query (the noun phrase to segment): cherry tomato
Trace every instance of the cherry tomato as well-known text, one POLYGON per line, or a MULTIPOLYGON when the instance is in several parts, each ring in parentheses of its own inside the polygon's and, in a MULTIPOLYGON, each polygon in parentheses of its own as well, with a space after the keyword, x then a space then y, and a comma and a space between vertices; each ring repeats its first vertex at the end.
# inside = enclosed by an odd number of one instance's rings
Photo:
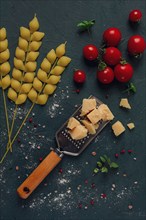
POLYGON ((113 70, 109 67, 105 67, 105 69, 97 71, 97 78, 100 82, 104 84, 108 84, 112 82, 114 79, 114 74, 113 70))
POLYGON ((73 75, 73 78, 76 83, 84 83, 86 79, 86 75, 84 71, 82 70, 76 70, 73 75))
POLYGON ((142 14, 140 10, 136 9, 137 10, 132 10, 129 15, 129 21, 134 22, 139 22, 141 20, 142 16, 142 14))
POLYGON ((133 74, 134 71, 132 66, 130 65, 132 64, 126 63, 122 63, 124 64, 119 63, 121 64, 118 64, 114 67, 114 71, 115 77, 118 81, 123 82, 127 82, 132 78, 133 74))
POLYGON ((92 61, 96 59, 97 59, 99 52, 98 54, 98 49, 95 45, 89 44, 85 46, 84 45, 83 51, 83 55, 87 60, 92 61))
POLYGON ((103 54, 103 58, 106 64, 113 66, 119 63, 121 59, 122 55, 120 51, 120 50, 115 47, 109 47, 105 49, 105 53, 103 54))
POLYGON ((107 29, 106 29, 103 34, 103 39, 107 46, 111 46, 114 47, 118 45, 120 41, 122 36, 120 30, 118 28, 112 27, 107 29))
POLYGON ((132 55, 138 55, 144 52, 144 51, 146 47, 145 41, 143 37, 139 35, 134 35, 130 37, 128 41, 127 48, 128 48, 128 52, 132 55))

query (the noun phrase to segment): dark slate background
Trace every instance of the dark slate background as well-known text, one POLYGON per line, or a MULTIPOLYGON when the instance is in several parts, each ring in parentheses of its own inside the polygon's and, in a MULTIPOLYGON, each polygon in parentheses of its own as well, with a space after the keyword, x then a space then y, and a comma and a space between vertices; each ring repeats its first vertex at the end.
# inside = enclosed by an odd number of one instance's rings
MULTIPOLYGON (((80 220, 142 220, 146 218, 146 183, 145 178, 146 164, 145 135, 146 123, 145 112, 146 108, 145 97, 146 93, 145 86, 146 64, 144 63, 146 52, 140 60, 136 61, 130 58, 127 54, 126 47, 128 38, 134 34, 140 34, 146 37, 146 18, 145 14, 146 10, 146 0, 75 0, 21 1, 14 1, 0 0, 0 24, 7 28, 7 32, 11 57, 10 62, 12 63, 19 33, 19 26, 26 26, 36 13, 40 23, 40 31, 45 32, 45 36, 38 61, 38 66, 43 58, 49 50, 56 47, 61 43, 67 41, 67 55, 72 58, 72 62, 63 74, 62 79, 55 93, 44 107, 36 106, 30 116, 34 119, 31 125, 28 121, 19 135, 20 143, 16 141, 13 147, 13 153, 8 155, 6 159, 0 168, 1 199, 0 210, 0 214, 1 220, 39 220, 69 220, 73 219, 80 220), (111 125, 108 125, 103 131, 89 146, 80 157, 76 158, 66 156, 61 163, 44 181, 28 200, 21 200, 16 193, 17 188, 31 171, 39 164, 39 158, 44 158, 49 152, 51 146, 56 147, 56 143, 54 138, 56 130, 67 120, 81 102, 83 98, 88 97, 91 93, 110 106, 115 116, 115 120, 121 120, 125 126, 128 122, 133 121, 137 127, 132 131, 126 130, 126 132, 118 138, 115 138, 111 131, 111 125), (93 43, 99 47, 102 39, 102 34, 105 29, 112 26, 117 26, 122 32, 122 41, 119 46, 122 51, 123 55, 134 67, 135 72, 132 80, 135 84, 137 88, 137 93, 128 97, 132 108, 129 112, 119 108, 119 101, 121 97, 127 97, 127 94, 121 94, 125 86, 115 82, 108 86, 101 86, 96 80, 96 65, 90 66, 85 63, 82 57, 82 50, 83 46, 89 43, 93 43), (126 153, 118 158, 118 162, 120 167, 118 171, 103 175, 92 176, 92 171, 100 155, 106 154, 115 160, 114 154, 119 153, 122 148, 126 148, 126 153), (73 68, 80 68, 87 72, 87 79, 79 94, 75 92, 76 87, 73 83, 72 79, 73 73, 73 68), (95 19, 96 23, 92 29, 91 36, 86 33, 78 34, 76 24, 84 19, 88 20, 95 19), (142 21, 139 26, 131 27, 128 22, 128 14, 133 9, 140 9, 144 15, 142 21), (107 193, 107 199, 100 198, 101 193, 107 193), (130 156, 127 152, 131 148, 133 152, 130 156), (90 154, 94 151, 98 154, 94 157, 90 154), (78 208, 78 203, 82 203, 82 209, 78 208), (94 205, 89 204, 92 198, 94 201, 94 205), (115 184, 116 188, 112 191, 112 184, 115 184), (128 207, 130 205, 134 206, 130 211, 128 207), (59 172, 61 167, 63 171, 62 175, 59 172), (94 183, 96 187, 90 187, 94 183), (16 165, 19 169, 16 172, 16 165)), ((2 95, 0 91, 0 132, 1 154, 3 153, 7 142, 7 136, 2 95)), ((14 133, 17 129, 31 104, 28 100, 24 105, 19 108, 14 133)), ((9 116, 11 122, 14 105, 7 100, 9 116)))

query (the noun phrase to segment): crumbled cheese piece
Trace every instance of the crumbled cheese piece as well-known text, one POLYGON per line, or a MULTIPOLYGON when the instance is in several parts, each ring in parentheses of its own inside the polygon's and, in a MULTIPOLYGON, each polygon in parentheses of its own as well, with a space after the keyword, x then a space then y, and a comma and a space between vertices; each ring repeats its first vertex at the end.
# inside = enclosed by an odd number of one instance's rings
POLYGON ((80 122, 76 119, 73 117, 71 117, 68 122, 67 127, 68 128, 72 130, 73 129, 77 126, 80 125, 80 122))
POLYGON ((103 121, 112 120, 113 120, 114 116, 110 110, 107 105, 103 104, 101 104, 98 108, 99 112, 100 110, 101 117, 103 121))
POLYGON ((129 109, 131 109, 131 107, 129 103, 127 98, 122 98, 119 105, 122 107, 129 109))
POLYGON ((130 130, 134 128, 135 128, 135 127, 134 123, 128 123, 127 126, 130 130))
POLYGON ((81 112, 81 116, 83 116, 90 112, 92 110, 96 108, 96 100, 94 99, 83 99, 81 112))
POLYGON ((101 115, 99 110, 97 109, 95 109, 91 111, 87 116, 87 117, 91 122, 93 124, 97 124, 101 119, 101 115))
POLYGON ((112 129, 115 135, 115 136, 119 136, 121 134, 125 131, 125 127, 123 125, 120 121, 115 122, 112 126, 112 129))
POLYGON ((82 122, 84 125, 88 130, 90 134, 95 134, 96 133, 95 126, 93 124, 86 120, 82 120, 82 122))
POLYGON ((82 125, 77 125, 79 126, 76 126, 73 130, 69 131, 70 135, 71 135, 72 139, 77 140, 79 140, 87 136, 87 134, 88 130, 82 125))

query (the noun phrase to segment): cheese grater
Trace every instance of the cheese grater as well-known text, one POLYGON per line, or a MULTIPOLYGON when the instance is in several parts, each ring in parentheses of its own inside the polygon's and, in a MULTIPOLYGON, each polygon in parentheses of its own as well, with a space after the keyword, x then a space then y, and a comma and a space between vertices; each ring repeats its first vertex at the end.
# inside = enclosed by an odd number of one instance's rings
MULTIPOLYGON (((57 165, 62 159, 64 154, 72 156, 77 156, 81 154, 82 152, 90 143, 101 131, 109 122, 110 121, 105 121, 101 120, 98 122, 99 126, 95 134, 89 134, 84 138, 80 140, 73 140, 70 135, 67 128, 67 126, 68 122, 69 118, 60 128, 56 133, 55 137, 57 142, 58 148, 55 149, 51 148, 51 152, 49 154, 40 164, 27 178, 19 187, 17 190, 17 192, 21 198, 26 199, 36 188, 44 179, 57 165)), ((70 116, 75 118, 79 121, 83 120, 83 116, 79 116, 81 115, 81 111, 82 105, 70 116)), ((91 99, 95 99, 97 104, 97 107, 104 103, 99 100, 99 99, 93 96, 88 97, 91 99)))

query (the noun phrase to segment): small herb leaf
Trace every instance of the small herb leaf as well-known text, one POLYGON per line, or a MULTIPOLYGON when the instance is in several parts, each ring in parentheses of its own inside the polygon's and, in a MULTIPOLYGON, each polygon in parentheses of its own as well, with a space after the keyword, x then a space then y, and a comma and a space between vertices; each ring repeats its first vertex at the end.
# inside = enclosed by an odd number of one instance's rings
POLYGON ((102 156, 100 156, 100 160, 104 163, 106 162, 105 158, 102 156))
POLYGON ((118 168, 119 166, 117 163, 113 162, 111 162, 110 167, 111 168, 118 168))
POLYGON ((95 20, 93 20, 87 21, 85 20, 77 24, 77 27, 80 27, 85 30, 90 28, 91 27, 95 24, 95 20))
POLYGON ((101 170, 102 173, 107 173, 108 171, 107 167, 102 167, 101 170))
POLYGON ((111 161, 111 159, 109 158, 107 158, 107 162, 110 167, 111 161))
POLYGON ((98 167, 102 167, 102 164, 99 160, 97 163, 98 167))
POLYGON ((98 173, 99 171, 98 167, 97 169, 96 167, 93 171, 94 173, 98 173))

